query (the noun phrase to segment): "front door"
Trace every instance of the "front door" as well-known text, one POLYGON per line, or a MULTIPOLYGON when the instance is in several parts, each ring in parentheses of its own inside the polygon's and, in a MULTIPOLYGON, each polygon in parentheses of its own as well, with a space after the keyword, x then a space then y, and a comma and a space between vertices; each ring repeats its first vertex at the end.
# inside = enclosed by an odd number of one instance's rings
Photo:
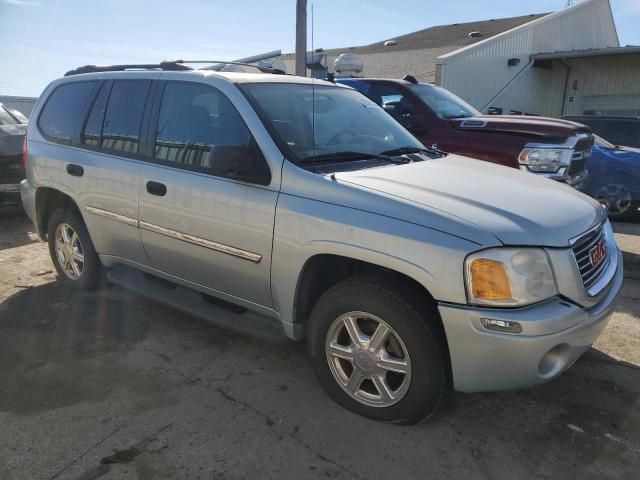
POLYGON ((255 172, 265 172, 268 178, 269 170, 242 118, 225 95, 211 85, 169 81, 160 86, 156 118, 151 128, 153 139, 153 163, 143 165, 140 189, 140 230, 143 244, 153 268, 218 292, 222 298, 234 297, 265 307, 272 306, 269 278, 275 209, 278 192, 268 181, 252 183, 231 178, 215 167, 222 152, 255 151, 255 172))

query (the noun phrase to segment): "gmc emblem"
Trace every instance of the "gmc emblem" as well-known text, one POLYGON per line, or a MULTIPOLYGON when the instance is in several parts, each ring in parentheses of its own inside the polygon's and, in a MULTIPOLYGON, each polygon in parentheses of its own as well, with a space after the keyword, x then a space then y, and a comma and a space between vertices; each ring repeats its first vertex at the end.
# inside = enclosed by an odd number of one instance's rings
POLYGON ((604 239, 601 239, 589 252, 590 262, 592 267, 596 267, 601 263, 604 258, 606 254, 606 249, 604 239))

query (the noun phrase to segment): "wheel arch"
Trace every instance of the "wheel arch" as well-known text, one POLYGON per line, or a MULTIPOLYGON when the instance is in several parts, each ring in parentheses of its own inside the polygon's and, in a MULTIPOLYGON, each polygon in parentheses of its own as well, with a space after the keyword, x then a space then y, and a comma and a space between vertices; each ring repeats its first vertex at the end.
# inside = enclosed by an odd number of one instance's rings
POLYGON ((46 239, 48 230, 48 223, 52 213, 59 208, 71 208, 77 211, 82 219, 83 218, 80 209, 71 196, 57 189, 50 187, 39 187, 36 192, 36 224, 40 238, 46 239))
MULTIPOLYGON (((374 263, 354 256, 347 256, 334 253, 317 253, 307 259, 299 273, 295 290, 292 321, 297 326, 296 331, 303 332, 301 337, 306 336, 306 323, 315 304, 322 295, 333 286, 346 279, 354 276, 368 274, 376 274, 390 278, 402 288, 411 289, 417 294, 423 297, 427 303, 432 301, 435 305, 436 300, 427 286, 415 277, 424 277, 427 272, 414 265, 408 263, 395 261, 393 266, 384 264, 385 262, 374 263)), ((438 321, 444 335, 444 328, 438 314, 438 321)))

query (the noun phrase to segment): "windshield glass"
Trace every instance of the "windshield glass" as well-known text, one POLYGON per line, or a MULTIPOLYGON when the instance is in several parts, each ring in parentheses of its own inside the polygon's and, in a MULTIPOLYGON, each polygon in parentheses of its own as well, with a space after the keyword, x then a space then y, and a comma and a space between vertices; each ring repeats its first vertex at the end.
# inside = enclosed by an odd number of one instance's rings
POLYGON ((610 149, 615 149, 616 145, 613 144, 603 138, 599 136, 594 134, 594 144, 600 147, 610 149))
POLYGON ((422 144, 381 108, 371 100, 354 90, 334 86, 318 85, 314 87, 310 84, 256 83, 242 86, 255 101, 272 130, 282 145, 285 145, 296 161, 303 163, 309 163, 319 156, 326 156, 342 152, 356 152, 374 155, 404 147, 424 148, 422 144))
POLYGON ((419 84, 415 84, 410 87, 440 118, 446 119, 465 118, 480 115, 480 112, 457 96, 443 88, 431 85, 419 84))
POLYGON ((14 125, 19 123, 9 114, 9 113, 4 107, 0 106, 0 125, 14 125))

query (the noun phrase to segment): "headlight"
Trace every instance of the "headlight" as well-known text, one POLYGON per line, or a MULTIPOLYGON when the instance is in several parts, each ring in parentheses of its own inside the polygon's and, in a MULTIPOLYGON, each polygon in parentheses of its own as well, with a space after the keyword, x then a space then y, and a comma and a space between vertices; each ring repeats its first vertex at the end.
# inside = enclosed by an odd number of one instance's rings
POLYGON ((468 299, 470 303, 482 305, 513 307, 526 305, 539 302, 557 295, 557 289, 552 271, 545 250, 538 248, 494 248, 475 253, 468 256, 465 262, 465 276, 468 299))
POLYGON ((524 148, 519 155, 518 158, 520 165, 526 165, 527 169, 534 172, 552 173, 556 173, 560 168, 570 166, 573 150, 569 149, 549 148, 524 148))

